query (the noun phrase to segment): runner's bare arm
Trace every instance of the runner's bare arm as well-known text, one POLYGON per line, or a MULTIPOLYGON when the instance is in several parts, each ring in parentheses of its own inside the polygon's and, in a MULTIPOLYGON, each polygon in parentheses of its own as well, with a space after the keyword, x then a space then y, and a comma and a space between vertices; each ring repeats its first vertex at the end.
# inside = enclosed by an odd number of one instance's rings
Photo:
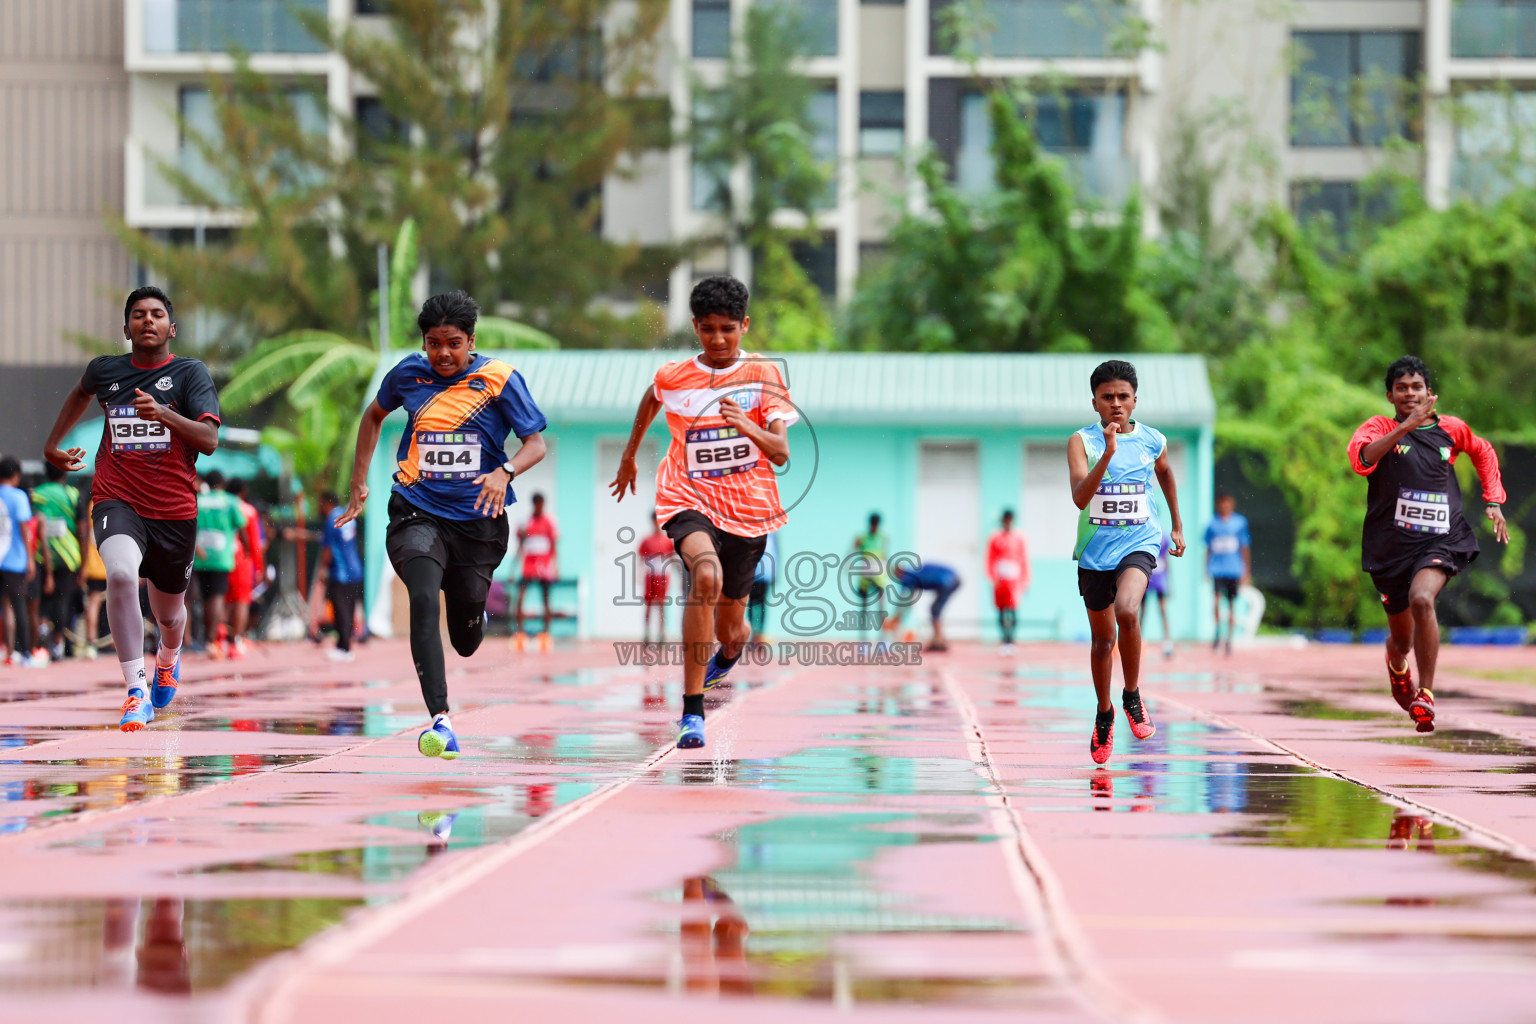
MULTIPOLYGON (((500 516, 505 508, 506 490, 512 479, 503 467, 499 466, 476 478, 473 483, 481 488, 475 502, 475 509, 492 518, 500 516)), ((544 458, 547 448, 540 431, 520 438, 521 446, 510 460, 515 475, 521 475, 544 458)))
POLYGON ((776 419, 765 429, 754 423, 735 402, 729 399, 722 399, 720 403, 720 414, 729 423, 752 440, 773 465, 782 466, 788 461, 789 447, 787 436, 787 423, 781 419, 776 419))
POLYGON ((648 385, 637 410, 630 437, 622 455, 616 476, 609 486, 617 501, 622 501, 625 493, 635 494, 637 473, 636 454, 643 438, 650 425, 662 407, 660 400, 655 396, 654 385, 648 385))
POLYGON ((388 413, 374 400, 368 406, 360 420, 356 445, 348 506, 335 522, 338 527, 354 520, 362 513, 368 497, 367 476, 369 467, 380 436, 381 426, 388 413))
MULTIPOLYGON (((1169 554, 1175 557, 1182 557, 1185 551, 1185 544, 1181 517, 1176 490, 1176 480, 1168 456, 1166 445, 1154 464, 1154 470, 1169 507, 1171 526, 1169 554)), ((1248 553, 1244 548, 1245 558, 1248 553)))
POLYGON ((1106 449, 1101 458, 1091 470, 1088 466, 1086 448, 1080 435, 1074 433, 1068 443, 1069 472, 1074 503, 1080 510, 1086 508, 1099 487, 1116 448, 1116 435, 1119 427, 1111 423, 1105 430, 1106 449))
POLYGON ((211 455, 218 447, 219 422, 209 416, 195 420, 189 419, 159 403, 150 395, 135 388, 134 407, 139 418, 147 421, 163 423, 172 433, 200 454, 211 455))
POLYGON ((1435 407, 1439 396, 1431 394, 1428 402, 1422 404, 1389 432, 1382 436, 1371 440, 1359 449, 1358 459, 1361 466, 1368 469, 1375 466, 1392 448, 1399 439, 1411 431, 1432 421, 1435 417, 1435 407))
POLYGON ((74 472, 83 467, 86 451, 81 448, 73 448, 67 451, 60 450, 58 446, 66 434, 79 420, 91 403, 91 398, 77 382, 64 402, 45 443, 44 457, 50 463, 69 472, 74 472))

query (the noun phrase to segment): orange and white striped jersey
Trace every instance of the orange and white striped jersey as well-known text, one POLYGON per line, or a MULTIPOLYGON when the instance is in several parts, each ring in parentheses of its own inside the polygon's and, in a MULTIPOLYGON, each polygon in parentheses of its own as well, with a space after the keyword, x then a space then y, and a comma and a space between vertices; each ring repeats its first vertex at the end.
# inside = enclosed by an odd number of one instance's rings
POLYGON ((717 371, 697 357, 667 364, 657 371, 653 384, 654 395, 663 405, 672 442, 656 473, 656 505, 659 524, 683 511, 692 509, 706 515, 717 528, 740 537, 758 537, 779 529, 786 523, 773 468, 751 439, 741 434, 719 414, 719 402, 727 397, 738 404, 749 418, 765 429, 777 419, 793 425, 798 419, 777 362, 744 351, 730 368, 717 371))

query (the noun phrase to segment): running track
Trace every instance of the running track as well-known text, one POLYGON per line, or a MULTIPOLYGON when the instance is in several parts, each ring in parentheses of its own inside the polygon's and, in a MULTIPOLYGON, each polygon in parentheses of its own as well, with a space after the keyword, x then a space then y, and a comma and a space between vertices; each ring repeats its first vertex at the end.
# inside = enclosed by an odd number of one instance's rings
POLYGON ((1146 693, 1160 733, 1138 744, 1120 721, 1111 770, 1093 770, 1085 747, 1092 703, 1082 647, 1022 647, 1011 659, 965 645, 913 668, 739 667, 711 713, 708 749, 670 750, 677 670, 625 668, 601 645, 517 655, 492 638, 472 661, 449 660, 461 760, 425 760, 413 748, 423 715, 405 644, 376 641, 352 665, 332 665, 306 645, 266 647, 241 663, 188 662, 175 710, 138 735, 114 730, 121 690, 111 660, 0 674, 0 1020, 238 1020, 274 1024, 464 1020, 671 1022, 724 1001, 733 1020, 1154 1021, 1530 1021, 1536 985, 1536 671, 1529 650, 1445 648, 1438 733, 1420 738, 1386 695, 1379 648, 1254 649, 1227 659, 1189 648, 1167 663, 1149 650, 1146 693))

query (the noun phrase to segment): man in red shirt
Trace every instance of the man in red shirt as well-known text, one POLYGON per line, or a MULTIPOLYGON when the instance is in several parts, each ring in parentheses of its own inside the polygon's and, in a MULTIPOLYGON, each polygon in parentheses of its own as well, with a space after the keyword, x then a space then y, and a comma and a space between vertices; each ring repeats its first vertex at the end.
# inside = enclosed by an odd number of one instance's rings
POLYGON ((550 601, 551 584, 557 579, 556 547, 558 540, 558 528, 554 519, 545 513, 545 498, 540 492, 532 495, 532 515, 518 530, 519 548, 522 558, 522 564, 515 605, 516 632, 520 640, 525 634, 523 604, 525 593, 530 584, 537 585, 541 591, 543 603, 543 614, 540 646, 547 650, 549 643, 548 632, 552 624, 550 601))
POLYGON ((1467 453, 1481 481, 1486 518, 1492 522, 1495 541, 1508 544, 1510 534, 1500 506, 1506 500, 1495 449, 1458 418, 1437 413, 1430 369, 1418 357, 1404 356, 1387 368, 1385 393, 1395 408, 1396 417, 1374 416, 1359 427, 1347 446, 1351 469, 1368 478, 1367 511, 1363 526, 1362 563, 1382 597, 1389 623, 1386 656, 1391 694, 1423 733, 1434 731, 1433 685, 1438 655, 1439 629, 1435 603, 1446 583, 1479 556, 1479 543, 1463 512, 1461 490, 1452 466, 1459 454, 1467 453), (1406 658, 1414 652, 1420 676, 1417 689, 1406 658))
MULTIPOLYGON (((675 547, 673 542, 659 527, 641 542, 638 553, 643 562, 645 571, 643 596, 644 606, 644 616, 642 630, 642 642, 648 641, 651 616, 654 607, 657 620, 657 643, 664 643, 665 613, 669 583, 668 569, 674 557, 675 547)), ((656 520, 655 509, 652 510, 652 523, 656 520)))
POLYGON ((1001 529, 989 539, 987 558, 987 573, 993 584, 993 592, 1002 638, 1001 653, 1008 654, 1012 652, 1018 600, 1028 588, 1029 572, 1025 540, 1022 534, 1013 530, 1014 513, 1006 509, 1001 516, 1001 529))
POLYGON ((220 421, 216 387, 204 363, 169 352, 176 330, 172 301, 157 287, 140 287, 127 296, 123 334, 131 343, 131 352, 94 358, 65 400, 44 448, 45 459, 70 473, 83 468, 84 449, 62 450, 57 446, 95 398, 105 412, 103 436, 94 467, 92 524, 98 549, 106 568, 108 616, 128 693, 119 727, 125 732, 141 730, 174 698, 179 680, 179 656, 186 623, 185 597, 196 543, 197 496, 194 482, 196 456, 216 451, 220 421), (144 628, 137 587, 141 575, 148 580, 149 605, 161 632, 152 682, 146 675, 143 656, 144 628))

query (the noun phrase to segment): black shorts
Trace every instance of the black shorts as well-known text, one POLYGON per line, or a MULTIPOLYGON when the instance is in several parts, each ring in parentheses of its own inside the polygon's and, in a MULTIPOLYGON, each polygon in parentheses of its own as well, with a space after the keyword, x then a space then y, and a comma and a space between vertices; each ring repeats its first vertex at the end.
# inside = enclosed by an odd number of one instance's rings
POLYGON ((1431 547, 1414 560, 1407 572, 1393 575, 1371 574, 1371 580, 1381 596, 1388 615, 1395 615, 1408 611, 1410 606, 1409 597, 1412 581, 1419 571, 1428 568, 1441 569, 1449 578, 1458 575, 1476 558, 1477 552, 1458 551, 1440 547, 1431 547))
POLYGON ((509 541, 508 516, 489 517, 481 516, 468 520, 451 520, 432 514, 413 505, 397 493, 392 493, 388 507, 389 520, 386 536, 386 551, 396 571, 413 558, 427 558, 443 569, 442 592, 457 604, 485 604, 494 571, 506 557, 509 541))
POLYGON ((90 593, 105 593, 106 589, 106 579, 87 578, 87 588, 90 593))
POLYGON ((722 530, 699 511, 688 509, 673 516, 663 527, 680 554, 683 539, 692 533, 703 532, 709 535, 722 567, 722 597, 732 600, 748 598, 756 572, 756 566, 766 547, 767 536, 750 538, 732 534, 722 530))
POLYGON ((1156 567, 1156 557, 1148 552, 1136 551, 1125 556, 1114 570, 1100 570, 1078 569, 1079 591, 1089 612, 1101 611, 1113 605, 1117 595, 1119 577, 1128 569, 1139 569, 1149 580, 1156 567))
POLYGON ((195 569, 193 575, 198 587, 201 597, 206 601, 215 597, 221 597, 227 594, 229 590, 231 573, 226 571, 201 569, 195 569))
POLYGON ((142 553, 140 574, 162 592, 170 594, 185 593, 189 583, 196 539, 196 519, 170 520, 143 518, 122 500, 109 499, 96 503, 92 511, 92 525, 98 550, 111 536, 126 535, 133 539, 142 553))
POLYGON ((1212 582, 1217 597, 1224 596, 1230 601, 1236 601, 1241 579, 1229 577, 1213 577, 1212 582))

